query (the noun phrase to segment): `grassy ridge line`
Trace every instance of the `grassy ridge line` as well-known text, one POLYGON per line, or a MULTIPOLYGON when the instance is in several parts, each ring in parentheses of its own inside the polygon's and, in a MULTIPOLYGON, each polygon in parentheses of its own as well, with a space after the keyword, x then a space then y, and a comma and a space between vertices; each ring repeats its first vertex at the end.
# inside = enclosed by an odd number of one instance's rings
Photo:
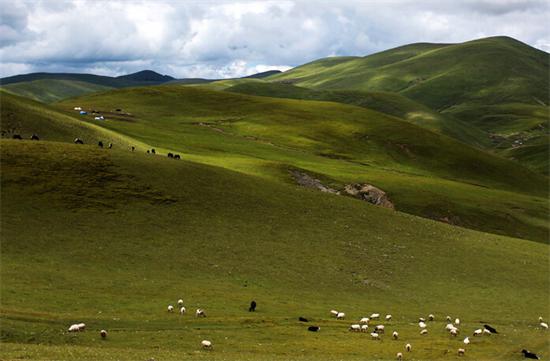
POLYGON ((25 98, 10 94, 4 91, 0 91, 0 98, 2 105, 0 109, 2 122, 1 129, 9 137, 14 132, 27 139, 34 133, 47 140, 71 142, 77 137, 81 138, 87 144, 97 144, 98 140, 103 140, 104 143, 112 142, 116 146, 134 146, 139 150, 145 151, 151 147, 145 143, 93 123, 77 116, 73 116, 68 113, 64 113, 53 107, 25 98))
POLYGON ((2 89, 3 89, 13 94, 26 97, 38 101, 49 103, 55 102, 67 98, 112 89, 113 87, 73 80, 51 79, 42 79, 40 80, 2 85, 2 89))
MULTIPOLYGON (((423 105, 396 93, 382 92, 348 91, 319 91, 282 83, 256 82, 246 82, 242 81, 232 85, 228 84, 224 89, 221 85, 217 88, 232 92, 251 95, 283 98, 309 100, 329 101, 358 106, 378 111, 385 114, 394 116, 419 126, 451 137, 467 144, 479 147, 488 147, 490 144, 488 135, 475 127, 466 124, 457 119, 449 119, 423 105)), ((214 88, 217 83, 212 83, 210 88, 214 88)))
POLYGON ((143 356, 167 359, 291 359, 374 359, 391 360, 407 341, 414 344, 414 356, 420 359, 440 359, 445 350, 461 347, 461 340, 450 339, 444 329, 444 315, 460 316, 464 332, 470 332, 487 319, 502 332, 499 337, 475 339, 468 356, 475 359, 498 360, 514 358, 519 344, 543 349, 549 345, 545 334, 530 327, 539 315, 547 316, 547 245, 466 230, 367 205, 351 199, 324 194, 215 167, 130 152, 51 142, 19 142, 3 139, 2 144, 2 265, 2 358, 10 359, 26 355, 36 359, 96 359, 99 354, 111 359, 132 360, 143 356), (387 327, 400 330, 400 342, 372 342, 346 331, 350 322, 372 312, 393 313, 394 321, 387 327), (205 307, 209 316, 205 319, 167 314, 166 305, 183 296, 188 308, 205 307), (415 319, 433 312, 439 318, 427 337, 419 335, 415 319), (322 326, 322 332, 313 336, 295 319, 300 314, 322 326), (77 321, 87 322, 89 331, 75 336, 63 333, 67 325, 77 321), (329 319, 328 309, 338 308, 348 313, 349 320, 342 323, 329 319), (203 338, 214 340, 215 352, 201 353, 197 346, 203 338), (260 301, 258 313, 251 315, 245 308, 252 297, 260 301), (101 342, 96 332, 103 327, 110 331, 109 340, 101 342), (494 298, 499 297, 499 308, 494 305, 494 298))

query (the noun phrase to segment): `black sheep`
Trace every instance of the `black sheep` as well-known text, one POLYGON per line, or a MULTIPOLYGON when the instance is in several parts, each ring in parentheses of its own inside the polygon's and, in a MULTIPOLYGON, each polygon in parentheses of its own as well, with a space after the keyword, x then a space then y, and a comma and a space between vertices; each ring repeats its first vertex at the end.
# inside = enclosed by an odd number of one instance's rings
POLYGON ((318 332, 320 329, 320 327, 318 326, 309 326, 308 329, 308 331, 314 332, 318 332))
POLYGON ((74 143, 77 144, 84 144, 84 142, 79 138, 75 138, 74 143))
POLYGON ((15 134, 11 137, 14 139, 17 139, 22 140, 22 139, 21 135, 17 134, 15 134))
POLYGON ((249 312, 255 312, 257 305, 256 301, 252 300, 254 301, 251 301, 249 309, 249 312))
POLYGON ((103 148, 103 143, 104 142, 100 141, 99 140, 98 145, 100 148, 103 148))
POLYGON ((498 333, 495 328, 494 328, 489 325, 485 324, 484 327, 486 329, 492 333, 496 334, 498 333))
POLYGON ((30 139, 32 140, 36 140, 37 142, 39 139, 38 135, 34 134, 33 133, 30 139))
POLYGON ((109 144, 108 148, 111 149, 112 149, 113 145, 114 144, 110 143, 109 144))
POLYGON ((181 159, 179 154, 175 154, 174 157, 174 159, 180 160, 181 159))
POLYGON ((538 361, 539 357, 534 353, 532 353, 524 349, 520 352, 522 352, 525 358, 532 359, 537 359, 538 361))
POLYGON ((173 153, 168 152, 170 153, 167 154, 168 158, 173 158, 174 157, 173 153))
POLYGON ((156 152, 154 148, 152 148, 151 151, 152 154, 156 154, 156 152))
POLYGON ((132 146, 131 149, 132 152, 136 151, 135 150, 135 146, 132 146))
POLYGON ((308 319, 307 319, 303 317, 299 317, 299 321, 304 322, 309 322, 308 319))

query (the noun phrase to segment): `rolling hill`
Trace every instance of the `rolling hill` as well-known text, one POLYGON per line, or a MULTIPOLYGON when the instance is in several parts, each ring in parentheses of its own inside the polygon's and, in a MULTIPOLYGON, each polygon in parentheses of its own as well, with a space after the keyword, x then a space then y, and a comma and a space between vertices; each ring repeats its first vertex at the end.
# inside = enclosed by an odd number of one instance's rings
MULTIPOLYGON (((549 115, 548 100, 550 96, 548 54, 509 37, 493 37, 457 44, 412 44, 364 57, 350 57, 321 59, 267 78, 271 81, 288 83, 320 90, 355 90, 396 92, 445 115, 449 115, 486 132, 491 136, 495 147, 510 149, 517 146, 529 146, 531 142, 541 143, 540 137, 548 144, 549 115), (521 144, 510 145, 521 138, 521 144)), ((517 160, 544 174, 548 174, 548 166, 541 166, 550 154, 541 146, 538 153, 517 160)))
POLYGON ((543 351, 549 347, 547 335, 533 327, 538 316, 549 317, 547 303, 548 279, 547 275, 548 245, 475 232, 365 204, 358 201, 206 165, 131 152, 120 148, 110 150, 64 143, 1 140, 2 167, 1 318, 2 358, 78 360, 192 359, 233 360, 313 359, 390 360, 410 341, 416 359, 437 359, 463 345, 460 339, 449 338, 444 329, 446 314, 461 317, 464 333, 479 327, 481 319, 497 328, 500 334, 473 340, 467 357, 487 360, 518 359, 521 347, 543 351), (368 335, 347 332, 349 323, 373 312, 393 313, 393 320, 386 327, 399 330, 400 340, 369 341, 368 335), (207 311, 206 319, 167 313, 166 306, 182 297, 189 312, 200 306, 207 311), (419 335, 416 321, 431 312, 437 316, 427 337, 419 335), (318 334, 309 333, 296 317, 303 316, 322 328, 318 334), (87 332, 72 334, 65 332, 69 324, 85 321, 87 332), (335 321, 327 312, 334 307, 347 313, 349 321, 335 321), (214 351, 200 351, 201 339, 213 340, 214 351), (251 298, 259 302, 256 314, 246 312, 251 298), (98 330, 108 329, 107 340, 99 339, 98 330))
POLYGON ((294 169, 317 176, 338 190, 351 183, 370 183, 386 191, 398 210, 485 231, 546 242, 548 238, 546 214, 547 179, 514 163, 467 146, 447 137, 368 109, 330 102, 307 101, 250 96, 221 91, 208 90, 197 87, 163 85, 158 87, 125 89, 68 100, 58 105, 58 109, 70 115, 75 105, 102 111, 121 107, 132 114, 132 119, 114 117, 103 122, 90 122, 149 144, 164 154, 168 151, 181 152, 188 159, 287 183, 294 183, 287 170, 294 169))

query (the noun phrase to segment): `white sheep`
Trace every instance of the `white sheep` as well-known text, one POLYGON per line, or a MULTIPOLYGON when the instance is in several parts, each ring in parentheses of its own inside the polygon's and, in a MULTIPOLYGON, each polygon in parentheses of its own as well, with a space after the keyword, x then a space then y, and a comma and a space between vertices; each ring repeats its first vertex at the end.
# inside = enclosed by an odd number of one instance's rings
POLYGON ((454 323, 456 324, 454 325, 458 325, 456 326, 460 325, 460 319, 458 318, 456 318, 454 323))
POLYGON ((79 331, 84 331, 86 327, 86 324, 84 323, 81 323, 77 324, 77 325, 79 329, 79 331))
POLYGON ((425 335, 428 334, 428 330, 426 329, 422 329, 420 332, 421 335, 425 335))
POLYGON ((366 324, 362 324, 364 325, 361 325, 361 330, 362 332, 366 332, 368 331, 368 327, 370 327, 366 324))
POLYGON ((186 309, 183 305, 180 309, 180 314, 182 315, 186 313, 186 309))
POLYGON ((379 334, 375 332, 373 332, 370 334, 372 339, 379 340, 380 338, 379 334))
POLYGON ((169 313, 170 312, 174 312, 174 307, 172 305, 168 305, 167 309, 169 313))
POLYGON ((198 308, 195 313, 196 317, 206 317, 205 311, 202 309, 198 308))
POLYGON ((484 328, 483 330, 483 334, 487 335, 491 335, 492 333, 488 330, 484 328))
POLYGON ((470 342, 469 337, 466 337, 463 341, 464 344, 468 345, 470 342))
POLYGON ((540 321, 538 322, 543 322, 543 317, 541 316, 539 316, 538 320, 540 321))
POLYGON ((399 361, 401 361, 403 358, 403 354, 400 352, 398 352, 396 356, 396 359, 399 361))
POLYGON ((405 348, 407 352, 411 352, 412 348, 411 344, 409 343, 408 342, 405 346, 405 348))
POLYGON ((211 349, 213 348, 212 343, 211 341, 207 340, 203 340, 202 342, 201 340, 201 345, 203 349, 211 349))
POLYGON ((179 307, 183 306, 184 303, 182 299, 179 299, 177 302, 178 306, 181 306, 179 307))
POLYGON ((434 321, 435 317, 433 314, 431 314, 428 316, 428 320, 430 321, 434 321))
POLYGON ((481 329, 477 329, 473 332, 473 336, 481 336, 483 334, 483 330, 481 329))
POLYGON ((361 325, 357 324, 352 324, 351 326, 350 324, 349 331, 360 332, 361 330, 361 325))
POLYGON ((370 318, 373 319, 378 319, 380 318, 380 314, 378 313, 375 313, 371 314, 370 318))
POLYGON ((424 329, 427 326, 425 322, 421 321, 418 323, 418 324, 420 328, 424 329))
POLYGON ((450 332, 451 336, 452 336, 456 337, 458 334, 458 329, 454 328, 455 329, 451 329, 450 332))
POLYGON ((448 323, 445 328, 447 329, 445 330, 449 330, 449 331, 455 328, 455 326, 453 324, 449 323, 448 323))
POLYGON ((548 324, 544 322, 540 322, 540 327, 545 330, 547 330, 549 328, 548 324))
POLYGON ((362 318, 361 318, 359 322, 363 324, 369 324, 370 320, 368 317, 364 317, 362 318))
POLYGON ((426 322, 426 319, 422 317, 420 317, 419 320, 419 322, 426 322))
POLYGON ((80 331, 78 324, 73 324, 68 328, 68 332, 76 332, 80 331))
POLYGON ((385 329, 385 326, 383 325, 378 325, 375 327, 375 331, 381 334, 383 334, 385 329))
POLYGON ((344 312, 338 312, 338 314, 336 316, 337 319, 345 319, 345 315, 346 316, 344 312))
POLYGON ((100 331, 100 334, 101 338, 105 339, 107 336, 107 331, 103 329, 100 331))
POLYGON ((447 322, 451 322, 452 320, 450 316, 448 314, 446 317, 447 322))
POLYGON ((335 317, 337 316, 339 312, 335 310, 331 310, 330 312, 331 316, 335 317))
POLYGON ((392 338, 395 340, 397 340, 399 336, 398 332, 396 331, 395 330, 392 334, 392 338))
POLYGON ((463 356, 465 353, 465 349, 461 348, 459 348, 458 351, 458 356, 463 356))
POLYGON ((391 321, 392 317, 392 316, 393 315, 389 314, 385 316, 385 320, 387 321, 391 321))

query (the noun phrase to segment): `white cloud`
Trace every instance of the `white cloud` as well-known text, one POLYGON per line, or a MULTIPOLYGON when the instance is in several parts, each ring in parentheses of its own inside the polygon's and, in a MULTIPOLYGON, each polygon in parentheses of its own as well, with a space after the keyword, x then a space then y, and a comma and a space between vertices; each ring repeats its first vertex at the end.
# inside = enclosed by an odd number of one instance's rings
POLYGON ((241 76, 277 67, 281 70, 330 55, 363 55, 414 42, 459 42, 490 35, 508 35, 544 50, 549 51, 550 38, 546 24, 550 11, 545 0, 495 0, 435 1, 394 0, 383 2, 354 0, 342 1, 232 1, 183 2, 166 0, 155 1, 135 0, 98 1, 90 0, 61 1, 1 0, 0 47, 1 75, 11 75, 23 71, 73 71, 117 75, 147 68, 178 77, 205 77, 212 78, 241 76))

